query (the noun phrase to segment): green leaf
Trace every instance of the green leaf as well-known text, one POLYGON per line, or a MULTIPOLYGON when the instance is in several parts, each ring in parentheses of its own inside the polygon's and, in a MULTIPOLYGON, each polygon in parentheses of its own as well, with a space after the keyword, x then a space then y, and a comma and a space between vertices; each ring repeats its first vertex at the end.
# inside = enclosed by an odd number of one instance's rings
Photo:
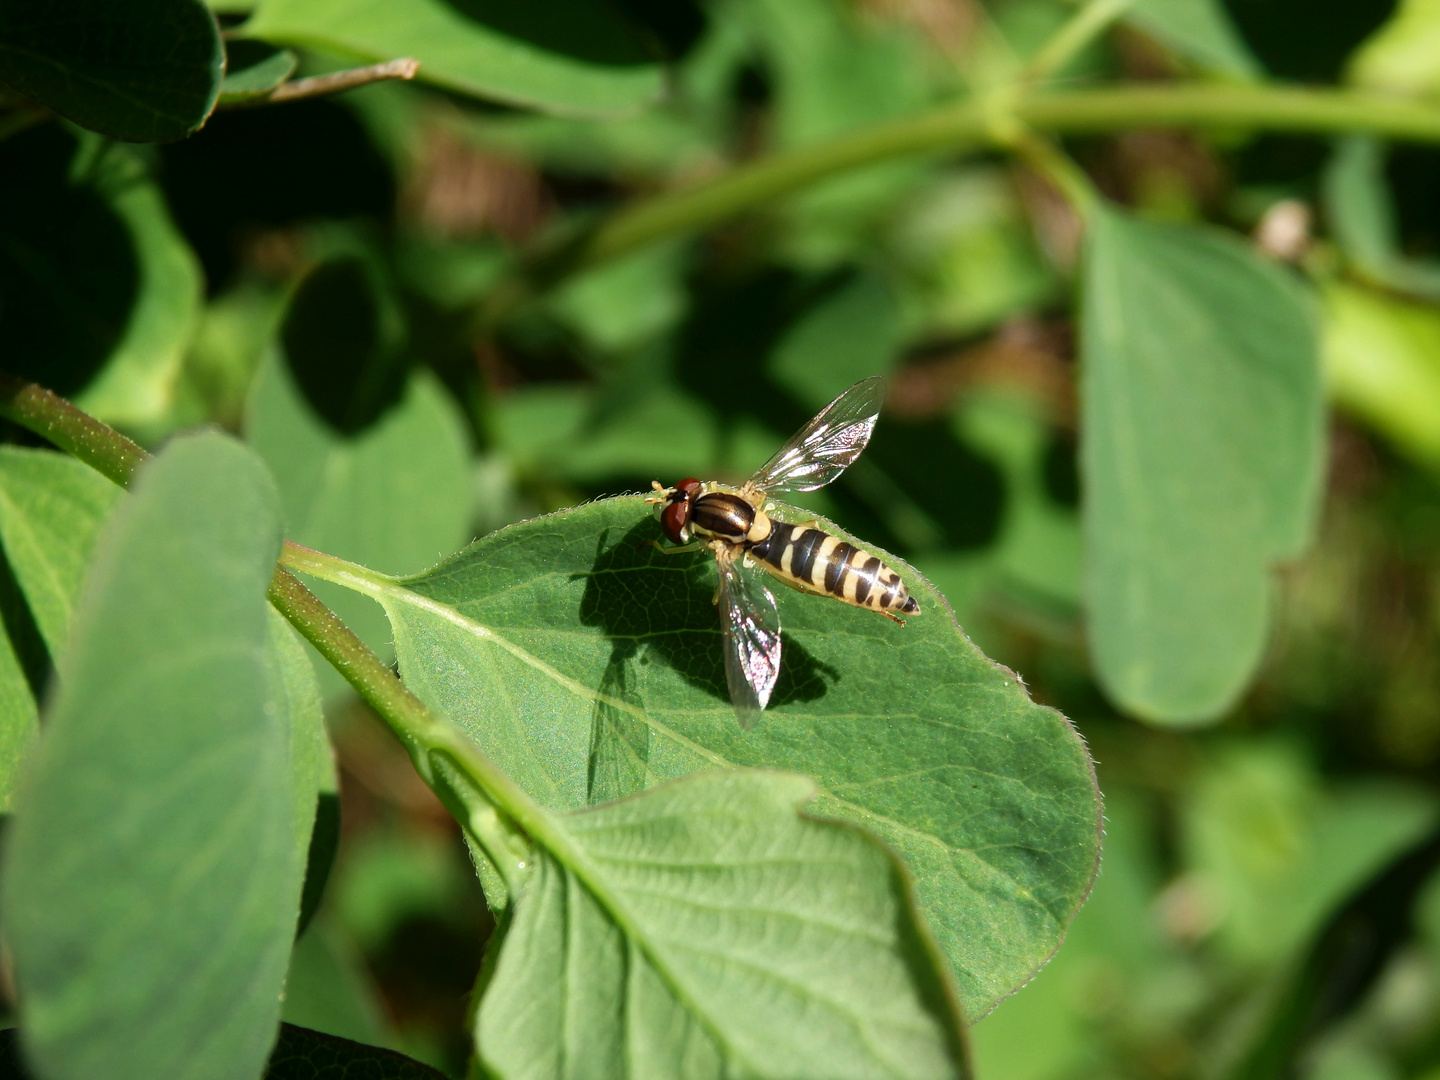
POLYGON ((66 641, 75 602, 101 529, 121 495, 121 489, 90 468, 72 458, 52 451, 6 446, 0 447, 0 539, 52 657, 59 655, 66 641))
POLYGON ((287 1024, 281 1026, 279 1037, 263 1080, 403 1080, 446 1080, 443 1073, 396 1052, 287 1024))
POLYGON ((1440 4, 1433 0, 1402 0, 1390 18, 1362 43, 1352 56, 1347 71, 1348 81, 1365 88, 1391 93, 1414 95, 1432 95, 1440 90, 1440 4))
MULTIPOLYGON (((75 400, 80 407, 108 423, 131 427, 157 423, 170 408, 187 349, 202 313, 205 286, 199 261, 170 217, 163 193, 138 154, 128 148, 95 142, 98 155, 92 182, 125 225, 133 247, 138 275, 136 296, 122 335, 97 376, 75 400)), ((79 157, 82 161, 87 149, 82 145, 79 157)))
POLYGON ((226 71, 219 98, 220 105, 230 105, 246 102, 267 95, 291 77, 299 60, 293 51, 274 47, 263 42, 240 39, 226 43, 226 71))
POLYGON ((172 223, 146 162, 136 149, 58 124, 46 125, 0 143, 0 292, 6 297, 0 323, 7 341, 7 367, 121 423, 150 423, 166 406, 199 308, 203 284, 196 259, 172 223))
POLYGON ((295 943, 286 980, 286 996, 282 1015, 286 1024, 372 1045, 383 1043, 382 1007, 355 943, 336 929, 331 918, 321 915, 295 943))
POLYGON ((278 499, 260 461, 228 437, 212 433, 176 439, 141 475, 104 530, 60 669, 60 685, 18 802, 5 882, 5 918, 20 994, 28 1057, 48 1080, 88 1077, 252 1078, 260 1072, 276 1034, 283 978, 300 894, 302 865, 296 849, 287 690, 273 652, 266 594, 280 540, 278 499))
POLYGON ((5 637, 0 652, 0 808, 10 809, 19 764, 38 728, 37 697, 42 693, 51 658, 59 654, 65 642, 76 597, 102 524, 122 492, 118 487, 75 460, 53 452, 8 446, 0 448, 0 534, 7 574, 14 577, 6 586, 5 637))
MULTIPOLYGON (((297 389, 285 365, 271 361, 261 372, 248 411, 246 432, 249 442, 269 465, 279 487, 289 539, 388 572, 410 572, 429 565, 459 547, 468 537, 471 505, 468 442, 458 410, 444 389, 427 372, 413 375, 401 401, 355 437, 344 437, 317 415, 297 389)), ((390 634, 383 616, 375 606, 345 590, 322 584, 316 591, 368 645, 388 655, 390 634)), ((344 686, 327 664, 321 669, 322 685, 328 694, 344 686)))
POLYGON ((306 865, 297 934, 303 931, 320 903, 338 845, 339 814, 338 799, 338 774, 323 717, 319 689, 314 670, 303 642, 278 612, 270 612, 272 661, 279 672, 284 714, 289 717, 291 740, 289 756, 292 780, 293 848, 306 865))
POLYGON ((1082 424, 1081 463, 1089 636, 1097 673, 1108 694, 1125 710, 1157 723, 1194 723, 1218 717, 1237 700, 1262 656, 1268 630, 1272 564, 1299 554, 1308 540, 1317 510, 1324 454, 1323 413, 1314 304, 1292 275, 1221 232, 1145 223, 1101 207, 1089 223, 1082 316, 1082 424))
POLYGON ((484 1064, 508 1080, 545 1080, 573 1075, 580 1061, 596 1076, 755 1077, 954 1077, 965 1075, 962 1022, 939 958, 915 915, 904 870, 893 856, 860 829, 806 819, 797 812, 816 792, 806 777, 747 771, 705 774, 555 821, 549 849, 542 852, 520 897, 476 1019, 476 1044, 484 1064))
POLYGON ((9 0, 0 10, 0 81, 38 101, 80 125, 114 138, 132 142, 164 142, 182 138, 201 126, 214 107, 223 72, 223 52, 216 22, 202 0, 132 0, 119 4, 104 0, 9 0))
MULTIPOLYGON (((767 767, 807 773, 821 785, 816 811, 865 826, 901 853, 911 865, 921 906, 957 976, 967 1014, 976 1018, 1030 977, 1058 945, 1094 874, 1098 848, 1098 796, 1085 750, 1062 715, 1033 703, 1012 673, 986 659, 957 628, 943 599, 907 565, 877 552, 901 573, 925 612, 902 628, 867 611, 777 588, 786 652, 773 702, 752 731, 741 731, 726 693, 714 591, 714 559, 706 554, 667 556, 646 545, 661 535, 649 507, 634 497, 606 500, 503 529, 422 575, 396 582, 374 574, 351 583, 376 595, 390 616, 403 677, 423 700, 461 725, 511 777, 548 808, 571 809, 716 766, 767 767)), ((800 521, 798 512, 777 508, 777 515, 800 521)))
POLYGON ((570 115, 600 117, 629 114, 659 99, 664 89, 664 72, 634 27, 609 6, 582 0, 534 0, 526 4, 509 4, 496 0, 265 0, 244 30, 249 37, 352 57, 368 63, 408 56, 421 62, 417 77, 464 94, 570 115))
POLYGON ((898 358, 903 329, 902 314, 894 293, 879 275, 861 272, 848 278, 789 326, 770 357, 768 371, 775 381, 795 395, 798 402, 817 410, 846 388, 867 377, 889 372, 898 358))
POLYGON ((1395 210, 1385 174, 1387 149, 1383 141, 1354 135, 1340 141, 1323 175, 1324 215, 1334 239, 1358 274, 1391 290, 1405 292, 1431 299, 1440 299, 1440 264, 1432 259, 1407 258, 1401 253, 1395 210))
POLYGON ((1252 78, 1262 74, 1262 69, 1238 32, 1220 0, 1136 0, 1127 16, 1130 21, 1183 56, 1210 70, 1244 78, 1252 78))
POLYGON ((1433 305, 1410 302, 1340 282, 1330 282, 1324 289, 1324 356, 1327 387, 1336 403, 1380 432, 1403 454, 1425 466, 1440 466, 1440 352, 1440 311, 1433 305))
MULTIPOLYGON (((444 1080, 443 1075, 431 1068, 395 1052, 308 1030, 284 1023, 263 1080, 373 1080, 444 1080)), ((0 1074, 11 1080, 29 1080, 32 1074, 26 1070, 20 1057, 18 1030, 0 1030, 0 1074)))

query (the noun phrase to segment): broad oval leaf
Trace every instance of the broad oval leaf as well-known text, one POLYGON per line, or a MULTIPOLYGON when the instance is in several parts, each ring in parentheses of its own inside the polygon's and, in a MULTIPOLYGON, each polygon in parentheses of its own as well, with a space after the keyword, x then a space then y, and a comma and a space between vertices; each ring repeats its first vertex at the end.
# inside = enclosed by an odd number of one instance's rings
POLYGON ((223 71, 223 51, 216 21, 202 0, 131 0, 119 4, 106 0, 8 0, 0 9, 0 80, 84 127, 116 139, 134 142, 161 142, 181 139, 204 124, 217 99, 223 71))
POLYGON ((104 529, 60 666, 60 687, 21 791, 6 869, 4 903, 8 939, 13 949, 27 1055, 48 1080, 99 1076, 251 1080, 261 1072, 278 1027, 281 991, 302 883, 290 765, 289 684, 271 647, 272 626, 266 595, 280 541, 278 498, 264 468, 251 453, 224 435, 204 434, 175 440, 144 472, 104 529))
POLYGON ((648 1077, 693 1080, 737 1076, 827 1080, 964 1076, 963 1024, 942 961, 916 917, 905 872, 893 855, 859 829, 804 818, 798 811, 815 793, 807 777, 749 770, 694 776, 632 798, 552 820, 550 838, 521 893, 476 1018, 477 1051, 492 1071, 506 1080, 558 1080, 581 1073, 598 1078, 648 1077))
POLYGON ((317 49, 370 62, 410 56, 421 63, 416 77, 464 94, 576 116, 602 117, 630 114, 658 99, 664 88, 664 71, 635 28, 610 6, 583 0, 531 0, 523 4, 486 0, 266 0, 245 28, 246 35, 277 43, 317 49))
POLYGON ((1089 220, 1082 316, 1082 513, 1088 629, 1097 675, 1110 696, 1128 712, 1159 723, 1194 723, 1216 718, 1236 701, 1260 660, 1268 633, 1272 565, 1300 553, 1309 538, 1318 506, 1323 460, 1323 402, 1315 305, 1294 276, 1220 232, 1147 223, 1101 208, 1089 220))
MULTIPOLYGON (((785 653, 773 700, 753 731, 740 730, 726 694, 712 557, 701 552, 667 557, 648 545, 661 531, 641 498, 610 499, 523 523, 490 535, 424 574, 398 581, 371 574, 348 583, 379 598, 390 616, 403 677, 421 698, 461 725, 510 776, 550 809, 572 809, 637 791, 689 773, 729 766, 777 768, 813 776, 821 788, 815 811, 865 826, 903 854, 914 874, 920 904, 955 972, 967 1015, 976 1018, 1030 977, 1058 945, 1093 878, 1098 854, 1098 795, 1086 749, 1062 715, 1033 703, 1014 674, 986 659, 959 630, 942 597, 905 564, 882 554, 900 572, 925 611, 902 628, 870 612, 779 589, 785 653)), ((777 508, 777 516, 803 521, 801 512, 777 508)))

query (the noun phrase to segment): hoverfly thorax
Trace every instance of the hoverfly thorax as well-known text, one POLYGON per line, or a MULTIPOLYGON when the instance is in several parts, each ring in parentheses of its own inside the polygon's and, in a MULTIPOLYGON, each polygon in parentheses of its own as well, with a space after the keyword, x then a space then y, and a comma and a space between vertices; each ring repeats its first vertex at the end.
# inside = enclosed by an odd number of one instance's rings
POLYGON ((663 532, 673 544, 687 544, 691 536, 690 525, 695 502, 702 492, 702 483, 695 478, 685 478, 673 487, 664 491, 664 498, 660 505, 660 518, 663 532))

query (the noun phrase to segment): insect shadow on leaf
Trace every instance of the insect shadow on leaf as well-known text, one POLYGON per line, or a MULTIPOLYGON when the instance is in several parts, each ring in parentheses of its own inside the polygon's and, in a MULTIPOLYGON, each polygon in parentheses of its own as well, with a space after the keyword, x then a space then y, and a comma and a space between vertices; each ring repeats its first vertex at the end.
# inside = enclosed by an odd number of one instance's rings
MULTIPOLYGON (((611 639, 612 653, 598 689, 601 699, 595 710, 589 764, 591 802, 598 802, 628 794, 643 786, 649 734, 642 719, 610 702, 619 700, 643 709, 634 667, 660 661, 710 696, 729 706, 719 621, 713 602, 715 590, 714 557, 706 551, 670 556, 658 552, 651 542, 661 539, 660 526, 648 515, 615 540, 611 529, 597 539, 595 559, 588 573, 580 610, 581 624, 599 628, 611 639)), ((784 634, 782 666, 770 706, 820 699, 841 676, 840 671, 818 660, 788 634, 784 634)))

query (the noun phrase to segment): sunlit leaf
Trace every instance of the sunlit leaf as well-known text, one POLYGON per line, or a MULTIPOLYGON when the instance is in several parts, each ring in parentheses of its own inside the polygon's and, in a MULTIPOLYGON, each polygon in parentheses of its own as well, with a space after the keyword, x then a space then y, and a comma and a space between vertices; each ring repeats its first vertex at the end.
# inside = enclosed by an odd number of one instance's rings
POLYGON ((1440 312, 1432 305, 1416 303, 1335 281, 1324 288, 1324 349, 1325 373, 1329 391, 1337 403, 1381 432, 1404 454, 1425 465, 1440 465, 1440 312))
POLYGON ((461 725, 519 783, 549 808, 570 809, 695 772, 726 766, 778 768, 813 775, 821 788, 815 811, 863 825, 900 852, 912 868, 922 908, 956 974, 968 1016, 978 1016, 1028 978, 1051 954, 1089 887, 1098 850, 1096 790, 1085 750, 1063 716, 1034 704, 1013 674, 982 656, 957 628, 942 598, 901 561, 891 559, 924 610, 902 628, 870 612, 782 589, 777 599, 785 632, 782 671, 770 705, 753 731, 740 730, 725 689, 712 556, 664 556, 647 544, 661 535, 648 506, 633 497, 607 500, 501 530, 419 577, 366 585, 390 613, 403 678, 423 699, 461 725))
POLYGON ((270 645, 271 617, 265 598, 280 540, 278 498, 258 459, 227 436, 204 434, 176 440, 145 471, 105 528, 82 593, 75 628, 61 662, 59 691, 18 801, 5 881, 5 918, 20 994, 27 1055, 48 1080, 95 1077, 253 1078, 262 1070, 278 1025, 281 990, 299 899, 303 866, 296 846, 289 690, 270 645))
POLYGON ((582 0, 538 0, 525 4, 507 4, 490 0, 360 0, 265 0, 246 28, 247 35, 276 43, 314 48, 371 62, 409 56, 421 62, 417 77, 461 93, 565 114, 595 117, 631 113, 656 100, 664 88, 662 68, 636 31, 615 9, 582 0))
POLYGON ((170 407, 187 348, 202 311, 204 282, 198 259, 171 219, 163 194, 137 153, 122 147, 101 148, 93 183, 128 228, 138 270, 136 297, 123 333, 95 380, 75 399, 78 405, 107 422, 124 426, 146 425, 158 421, 170 407))
POLYGON ((131 0, 120 5, 104 0, 10 0, 0 10, 0 81, 83 126, 114 138, 135 142, 160 142, 180 139, 201 126, 215 104, 223 71, 223 52, 216 22, 202 0, 131 0))
POLYGON ((1349 81, 1364 87, 1393 93, 1431 95, 1440 90, 1440 4, 1433 0, 1401 0, 1391 17, 1352 54, 1347 73, 1349 81))
POLYGON ((815 790, 805 777, 747 771, 706 774, 554 821, 555 841, 541 854, 519 899, 476 1019, 476 1044, 486 1065, 507 1080, 555 1080, 573 1075, 578 1061, 594 1076, 835 1078, 964 1076, 961 1020, 933 946, 915 920, 904 872, 892 856, 858 829, 805 819, 797 813, 815 790))
POLYGON ((903 327, 902 312, 892 289, 875 274, 856 273, 805 312, 787 330, 770 357, 769 372, 775 381, 793 394, 805 406, 819 410, 849 386, 865 378, 887 373, 897 360, 903 327))
POLYGON ((1260 660, 1268 632, 1272 566, 1301 552, 1313 526, 1323 470, 1323 414, 1314 305, 1296 279, 1222 233, 1141 222, 1103 208, 1090 220, 1082 316, 1082 392, 1081 461, 1089 636, 1098 678, 1124 709, 1156 722, 1197 722, 1217 717, 1237 699, 1260 660))

